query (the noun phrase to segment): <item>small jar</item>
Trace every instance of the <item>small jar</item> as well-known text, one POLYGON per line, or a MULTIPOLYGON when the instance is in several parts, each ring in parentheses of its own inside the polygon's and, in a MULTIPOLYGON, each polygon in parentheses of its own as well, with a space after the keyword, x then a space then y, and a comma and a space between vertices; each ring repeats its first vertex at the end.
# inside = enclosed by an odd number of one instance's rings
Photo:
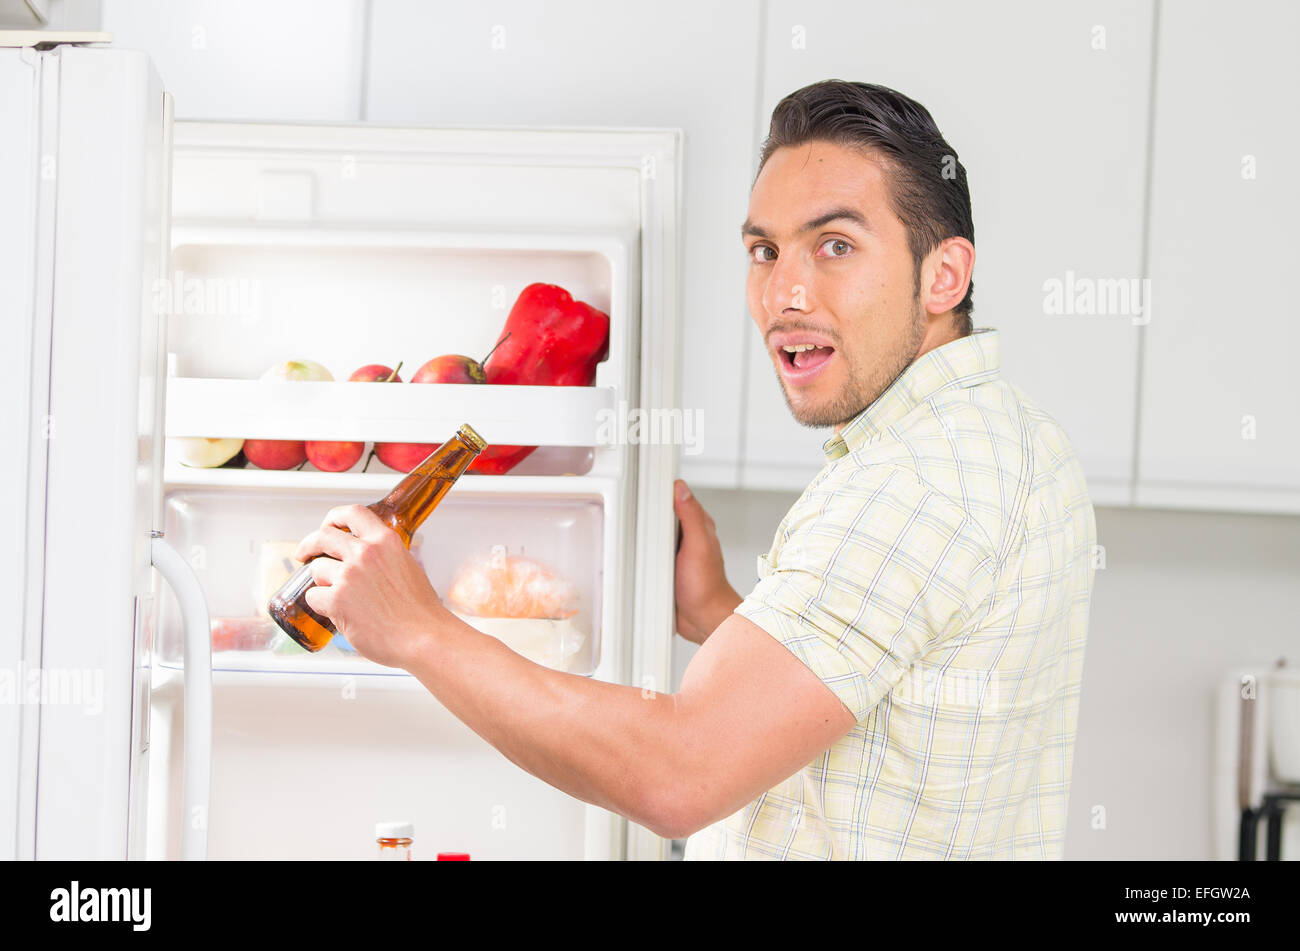
POLYGON ((412 857, 412 849, 414 829, 413 824, 408 822, 381 822, 376 824, 375 831, 379 859, 387 861, 410 861, 412 857))

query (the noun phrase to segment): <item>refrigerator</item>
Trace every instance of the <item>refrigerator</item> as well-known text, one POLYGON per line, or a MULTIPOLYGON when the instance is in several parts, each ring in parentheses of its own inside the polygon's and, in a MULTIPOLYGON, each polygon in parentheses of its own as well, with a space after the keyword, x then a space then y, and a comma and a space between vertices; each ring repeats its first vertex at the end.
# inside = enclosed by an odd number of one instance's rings
POLYGON ((369 454, 375 442, 441 443, 468 422, 491 444, 541 447, 506 475, 464 475, 422 528, 412 549, 445 600, 455 577, 488 559, 526 558, 568 587, 577 610, 570 618, 485 620, 479 626, 537 662, 577 675, 659 691, 670 689, 675 525, 670 496, 679 453, 670 423, 677 410, 681 132, 667 129, 432 128, 361 125, 173 122, 171 101, 145 53, 112 48, 101 35, 0 34, 0 189, 0 300, 16 358, 4 378, 6 444, 15 448, 0 491, 17 544, 5 546, 0 573, 7 622, 0 660, 14 702, 0 703, 0 856, 23 858, 374 858, 377 821, 412 822, 417 860, 450 850, 479 859, 667 858, 668 844, 643 828, 556 790, 518 768, 447 712, 409 673, 372 664, 339 642, 314 655, 260 637, 266 594, 288 570, 287 552, 337 504, 377 501, 403 476, 369 454), (402 379, 437 354, 486 355, 521 289, 535 282, 557 284, 610 316, 609 350, 591 387, 347 383, 362 364, 402 365, 402 379), (363 440, 367 453, 347 472, 182 464, 186 439, 363 440), (263 381, 268 367, 304 358, 326 366, 334 382, 263 381))

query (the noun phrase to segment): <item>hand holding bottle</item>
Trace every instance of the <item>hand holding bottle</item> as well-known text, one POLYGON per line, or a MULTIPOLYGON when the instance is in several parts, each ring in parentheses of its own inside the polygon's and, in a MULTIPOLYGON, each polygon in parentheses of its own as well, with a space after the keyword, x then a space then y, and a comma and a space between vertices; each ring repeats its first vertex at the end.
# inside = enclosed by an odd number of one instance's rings
POLYGON ((329 510, 319 529, 305 537, 294 554, 295 560, 307 561, 314 587, 307 588, 304 599, 313 611, 328 618, 360 655, 385 666, 404 668, 444 614, 450 616, 431 584, 424 569, 403 543, 402 538, 365 505, 346 505, 329 510))
MULTIPOLYGON (((330 511, 313 545, 300 544, 296 560, 307 561, 326 551, 343 566, 359 564, 362 552, 369 549, 344 544, 342 534, 321 536, 326 529, 364 529, 372 544, 384 544, 384 553, 395 539, 405 552, 415 532, 487 444, 467 423, 451 438, 416 466, 386 497, 368 506, 345 506, 330 511), (322 546, 326 536, 333 546, 329 552, 322 546), (376 523, 385 528, 385 533, 376 533, 373 527, 376 523)), ((319 578, 333 578, 341 586, 345 579, 341 569, 325 564, 315 568, 313 563, 297 570, 272 597, 268 606, 269 615, 296 643, 310 651, 320 651, 338 631, 337 622, 329 612, 321 613, 308 596, 314 586, 323 583, 319 578)), ((341 612, 344 606, 337 603, 340 593, 320 601, 341 612)), ((370 564, 380 556, 366 555, 367 575, 370 564)), ((359 569, 354 568, 346 580, 353 581, 359 569)), ((360 623, 360 616, 352 615, 352 623, 360 623)), ((351 533, 360 539, 359 530, 351 533)))

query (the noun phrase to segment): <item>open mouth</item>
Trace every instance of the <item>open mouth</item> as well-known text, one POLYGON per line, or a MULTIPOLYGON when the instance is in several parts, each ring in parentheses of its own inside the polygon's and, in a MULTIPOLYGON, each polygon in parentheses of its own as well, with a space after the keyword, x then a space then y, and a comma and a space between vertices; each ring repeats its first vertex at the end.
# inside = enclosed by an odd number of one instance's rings
POLYGON ((812 343, 795 343, 776 347, 780 358, 782 375, 789 383, 802 384, 809 382, 823 370, 833 357, 835 349, 829 346, 819 346, 812 343))

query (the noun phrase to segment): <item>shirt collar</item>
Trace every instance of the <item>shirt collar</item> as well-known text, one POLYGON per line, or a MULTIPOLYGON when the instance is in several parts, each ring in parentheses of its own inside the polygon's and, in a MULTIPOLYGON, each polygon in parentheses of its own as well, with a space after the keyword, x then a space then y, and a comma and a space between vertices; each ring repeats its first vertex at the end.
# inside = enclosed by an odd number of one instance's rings
POLYGON ((903 418, 909 412, 942 390, 955 386, 968 387, 999 378, 999 332, 992 328, 981 328, 968 335, 929 351, 916 360, 872 403, 822 445, 827 460, 834 460, 860 448, 903 418))

